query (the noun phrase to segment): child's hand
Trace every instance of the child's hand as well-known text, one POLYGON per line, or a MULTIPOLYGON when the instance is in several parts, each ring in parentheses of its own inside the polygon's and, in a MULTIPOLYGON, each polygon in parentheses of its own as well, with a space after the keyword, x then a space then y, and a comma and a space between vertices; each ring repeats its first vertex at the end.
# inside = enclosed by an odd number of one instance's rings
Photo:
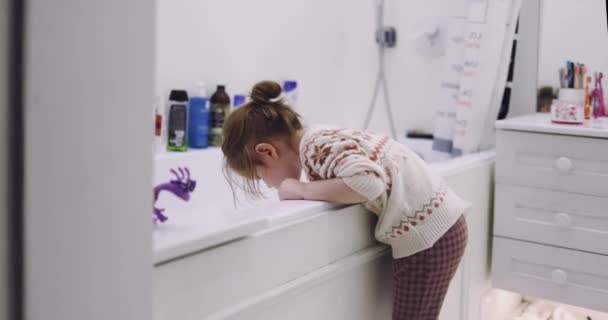
POLYGON ((279 196, 280 200, 304 200, 303 191, 304 187, 304 183, 300 182, 299 180, 293 179, 285 179, 280 185, 278 189, 279 196))

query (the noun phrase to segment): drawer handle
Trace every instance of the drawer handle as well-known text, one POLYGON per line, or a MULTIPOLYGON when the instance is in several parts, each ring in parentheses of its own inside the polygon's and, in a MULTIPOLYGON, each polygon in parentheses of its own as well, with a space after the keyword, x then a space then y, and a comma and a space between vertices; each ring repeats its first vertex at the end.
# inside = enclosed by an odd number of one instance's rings
POLYGON ((568 172, 571 170, 573 165, 571 160, 569 158, 565 157, 560 157, 555 161, 555 165, 558 170, 562 172, 568 172))
POLYGON ((560 285, 565 285, 567 282, 567 274, 565 271, 558 269, 552 271, 551 276, 552 280, 556 283, 560 285))
POLYGON ((555 220, 556 225, 560 227, 569 227, 571 224, 572 220, 570 216, 568 214, 564 213, 558 213, 560 214, 556 214, 554 218, 555 220))

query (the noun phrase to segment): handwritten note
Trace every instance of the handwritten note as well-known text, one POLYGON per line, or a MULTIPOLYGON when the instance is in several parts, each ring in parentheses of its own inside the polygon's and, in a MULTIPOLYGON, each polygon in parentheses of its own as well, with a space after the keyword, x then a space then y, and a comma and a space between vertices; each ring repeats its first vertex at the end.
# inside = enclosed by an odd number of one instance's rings
POLYGON ((436 153, 435 158, 448 158, 452 152, 454 123, 456 118, 456 106, 458 102, 460 88, 460 84, 463 71, 464 43, 464 32, 466 24, 466 19, 459 17, 452 17, 448 19, 447 26, 448 33, 447 37, 448 41, 446 48, 446 56, 443 67, 442 80, 440 84, 440 104, 437 109, 434 126, 434 136, 433 149, 436 153))
POLYGON ((505 74, 503 81, 499 81, 504 59, 508 59, 508 55, 502 53, 506 50, 511 51, 504 44, 506 37, 513 37, 507 33, 513 12, 513 2, 519 0, 498 0, 490 2, 482 0, 474 0, 469 3, 469 13, 465 36, 463 71, 460 86, 454 130, 452 155, 459 155, 478 151, 486 123, 489 116, 496 118, 497 110, 493 104, 496 86, 501 84, 504 91, 505 74))

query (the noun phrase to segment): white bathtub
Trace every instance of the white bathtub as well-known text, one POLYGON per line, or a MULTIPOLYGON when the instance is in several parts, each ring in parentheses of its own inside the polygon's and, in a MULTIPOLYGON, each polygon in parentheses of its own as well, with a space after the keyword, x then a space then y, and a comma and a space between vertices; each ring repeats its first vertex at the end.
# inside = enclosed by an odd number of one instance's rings
POLYGON ((155 263, 160 263, 215 246, 266 229, 317 213, 339 207, 339 205, 314 201, 279 201, 276 191, 262 186, 265 198, 257 200, 248 199, 242 192, 237 193, 239 202, 235 205, 232 192, 222 173, 222 154, 220 148, 211 148, 182 154, 174 153, 164 153, 156 155, 155 172, 155 183, 162 183, 170 180, 174 177, 168 170, 179 167, 188 167, 193 179, 198 182, 189 202, 185 202, 166 192, 161 193, 156 204, 157 208, 164 208, 169 220, 155 227, 154 238, 154 251, 155 263))
MULTIPOLYGON (((174 178, 169 169, 180 167, 188 167, 197 185, 189 202, 185 202, 166 192, 162 192, 156 204, 158 208, 164 208, 170 220, 157 226, 154 235, 154 251, 155 263, 160 263, 242 237, 257 231, 269 228, 314 214, 339 207, 340 205, 314 201, 279 201, 275 190, 268 189, 261 185, 266 198, 258 200, 251 200, 241 193, 237 194, 238 204, 234 204, 232 192, 223 175, 222 168, 222 153, 218 147, 184 153, 162 153, 156 155, 155 170, 155 183, 163 183, 174 178)), ((450 175, 457 171, 461 171, 485 161, 493 160, 493 152, 486 152, 434 163, 431 165, 443 175, 450 175)), ((421 153, 427 154, 430 149, 430 141, 416 142, 415 147, 421 153)))
MULTIPOLYGON (((385 319, 381 315, 390 318, 391 285, 390 280, 390 252, 373 239, 374 216, 359 206, 346 206, 310 201, 278 201, 275 192, 267 190, 268 199, 244 203, 235 211, 230 190, 221 171, 221 154, 218 148, 184 154, 162 154, 157 156, 156 182, 163 182, 171 178, 169 169, 178 166, 188 166, 198 184, 189 203, 183 203, 167 194, 161 194, 157 206, 168 210, 169 222, 155 227, 155 319, 335 319, 385 319)), ((463 267, 448 294, 442 319, 476 320, 480 296, 489 286, 489 228, 491 208, 494 151, 489 151, 431 164, 460 195, 475 204, 467 214, 470 231, 470 241, 463 267)))

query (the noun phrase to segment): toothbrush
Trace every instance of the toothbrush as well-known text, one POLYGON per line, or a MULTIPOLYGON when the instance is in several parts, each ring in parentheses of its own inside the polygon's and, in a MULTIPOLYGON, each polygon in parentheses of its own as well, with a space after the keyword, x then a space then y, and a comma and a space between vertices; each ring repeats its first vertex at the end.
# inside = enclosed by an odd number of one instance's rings
POLYGON ((577 64, 575 64, 574 67, 574 84, 571 86, 575 89, 580 89, 578 86, 581 76, 581 67, 577 64))
POLYGON ((566 88, 566 84, 565 81, 566 79, 565 68, 560 68, 559 70, 559 74, 560 84, 561 88, 566 88))
POLYGON ((606 116, 606 109, 604 101, 604 95, 602 83, 603 77, 603 73, 599 72, 598 76, 596 79, 596 95, 598 111, 598 117, 605 116, 606 116))
POLYGON ((592 81, 592 77, 587 75, 586 79, 585 88, 585 97, 584 116, 587 121, 591 118, 591 103, 592 97, 589 90, 590 90, 590 85, 592 81))
POLYGON ((587 73, 587 67, 583 64, 581 64, 581 74, 580 85, 580 89, 583 89, 584 87, 585 78, 587 73))
POLYGON ((577 65, 577 71, 578 77, 576 83, 576 88, 579 89, 583 89, 584 83, 584 68, 585 70, 584 64, 580 63, 578 64, 577 65))
POLYGON ((567 63, 566 84, 565 88, 571 88, 571 81, 573 76, 573 72, 571 63, 569 60, 567 63))
POLYGON ((599 87, 598 82, 599 78, 600 78, 598 73, 596 72, 594 73, 595 77, 595 87, 591 94, 592 104, 592 114, 594 118, 594 119, 598 117, 599 113, 599 99, 598 101, 599 87))

